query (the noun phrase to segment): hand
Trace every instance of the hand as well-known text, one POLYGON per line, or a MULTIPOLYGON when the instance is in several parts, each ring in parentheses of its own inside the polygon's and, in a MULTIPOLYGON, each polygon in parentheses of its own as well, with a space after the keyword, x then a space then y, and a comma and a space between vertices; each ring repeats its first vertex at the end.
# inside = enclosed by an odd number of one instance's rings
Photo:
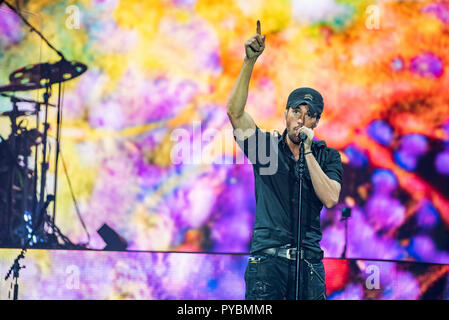
POLYGON ((299 130, 299 136, 301 133, 305 133, 307 135, 307 139, 304 142, 304 151, 307 152, 311 151, 311 147, 314 136, 314 132, 312 129, 305 126, 302 126, 299 130))
POLYGON ((257 24, 256 35, 251 38, 247 41, 245 43, 246 58, 256 60, 258 56, 260 56, 265 48, 265 34, 262 38, 261 33, 261 29, 260 22, 258 19, 257 24))

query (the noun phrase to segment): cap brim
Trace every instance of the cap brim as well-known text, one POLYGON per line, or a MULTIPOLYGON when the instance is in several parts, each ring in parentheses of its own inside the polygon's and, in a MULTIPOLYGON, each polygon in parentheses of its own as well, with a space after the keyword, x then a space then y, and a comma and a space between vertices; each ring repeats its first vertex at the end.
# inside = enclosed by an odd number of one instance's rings
POLYGON ((317 109, 314 105, 314 104, 307 100, 298 100, 300 101, 296 101, 292 104, 291 108, 298 108, 300 105, 305 104, 309 106, 309 110, 313 113, 321 114, 317 111, 317 109))
POLYGON ((297 101, 296 100, 293 104, 292 102, 291 108, 297 108, 301 105, 303 104, 307 104, 309 107, 314 108, 313 104, 309 101, 307 100, 301 100, 297 101))

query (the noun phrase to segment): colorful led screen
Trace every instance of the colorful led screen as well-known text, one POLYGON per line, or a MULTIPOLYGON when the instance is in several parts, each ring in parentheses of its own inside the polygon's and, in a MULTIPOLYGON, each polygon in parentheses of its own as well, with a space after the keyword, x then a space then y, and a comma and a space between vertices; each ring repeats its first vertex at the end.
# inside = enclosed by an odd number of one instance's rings
MULTIPOLYGON (((25 252, 25 258, 19 262, 27 268, 20 270, 18 299, 60 299, 75 300, 80 299, 99 300, 110 299, 205 300, 244 300, 245 286, 243 277, 248 256, 244 255, 189 253, 82 251, 68 250, 44 250, 34 249, 25 252)), ((444 265, 409 262, 395 262, 360 260, 332 259, 324 259, 326 275, 327 297, 331 300, 386 300, 449 299, 449 267, 444 265)), ((10 287, 12 276, 5 282, 4 277, 18 254, 19 250, 4 249, 0 251, 0 272, 2 276, 0 284, 0 299, 12 299, 10 287)))
MULTIPOLYGON (((252 167, 235 144, 226 111, 226 103, 243 62, 245 41, 256 33, 256 20, 261 20, 262 34, 266 35, 266 49, 254 67, 246 109, 261 129, 283 132, 285 103, 290 92, 300 86, 314 87, 323 93, 325 105, 315 136, 340 152, 344 169, 343 185, 339 203, 335 208, 322 210, 323 249, 327 258, 341 258, 346 243, 346 257, 360 259, 389 259, 449 263, 449 75, 447 71, 449 52, 449 1, 285 0, 262 1, 156 0, 148 1, 84 0, 80 1, 20 1, 22 11, 36 13, 28 18, 68 59, 86 64, 88 69, 84 74, 63 84, 61 144, 61 158, 59 162, 55 223, 73 243, 87 243, 87 236, 77 213, 82 217, 90 237, 87 248, 102 249, 106 245, 96 231, 106 223, 127 241, 129 250, 247 253, 255 214, 254 181, 252 167), (343 208, 352 208, 345 238, 345 221, 340 221, 343 208), (63 164, 66 168, 73 194, 70 189, 63 164)), ((3 5, 0 10, 0 85, 8 84, 9 74, 20 67, 41 62, 58 60, 58 56, 3 5)), ((155 288, 147 292, 144 283, 142 297, 188 297, 187 290, 175 293, 155 288)), ((215 288, 210 297, 241 297, 241 284, 231 294, 218 288, 225 284, 212 282, 203 284, 215 288)), ((49 153, 54 157, 55 109, 50 107, 49 153)), ((0 118, 0 136, 8 140, 10 124, 7 116, 0 118)), ((241 257, 225 256, 225 260, 242 271, 241 257)), ((42 97, 41 90, 15 93, 26 98, 42 97)), ((7 98, 1 97, 1 113, 11 109, 7 98)), ((53 188, 54 166, 47 175, 49 191, 53 188)), ((30 115, 23 124, 32 129, 35 119, 30 115)), ((364 296, 364 291, 356 288, 347 295, 364 296)), ((410 294, 418 298, 422 290, 415 286, 410 294)), ((239 283, 240 279, 233 272, 224 274, 239 283)), ((204 259, 202 255, 178 255, 192 259, 204 259)), ((54 86, 51 101, 56 103, 58 89, 54 86)), ((72 295, 90 297, 87 290, 72 295)))

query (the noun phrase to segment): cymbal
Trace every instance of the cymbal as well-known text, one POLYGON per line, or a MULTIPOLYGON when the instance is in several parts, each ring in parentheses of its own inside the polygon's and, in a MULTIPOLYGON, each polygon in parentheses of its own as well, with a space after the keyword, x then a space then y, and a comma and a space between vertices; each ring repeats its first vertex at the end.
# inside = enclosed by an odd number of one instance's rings
POLYGON ((0 87, 0 92, 11 91, 22 91, 33 90, 48 87, 53 84, 67 81, 77 77, 84 73, 87 69, 87 66, 79 62, 71 61, 61 60, 54 63, 43 63, 26 66, 18 69, 11 73, 9 77, 10 83, 0 87))
POLYGON ((71 61, 61 60, 55 63, 44 63, 31 65, 17 69, 17 70, 10 74, 9 78, 12 83, 38 83, 44 88, 48 83, 51 84, 67 81, 79 76, 87 70, 87 66, 79 62, 71 61))
POLYGON ((14 83, 11 83, 6 85, 0 86, 0 92, 9 92, 24 91, 33 90, 41 88, 40 84, 30 83, 20 84, 19 82, 18 84, 14 83))
MULTIPOLYGON (((27 99, 19 97, 6 94, 2 93, 0 93, 0 96, 7 97, 5 98, 10 98, 12 102, 21 102, 30 103, 34 104, 45 105, 45 102, 41 102, 27 99)), ((56 107, 54 104, 48 103, 49 106, 56 107)))

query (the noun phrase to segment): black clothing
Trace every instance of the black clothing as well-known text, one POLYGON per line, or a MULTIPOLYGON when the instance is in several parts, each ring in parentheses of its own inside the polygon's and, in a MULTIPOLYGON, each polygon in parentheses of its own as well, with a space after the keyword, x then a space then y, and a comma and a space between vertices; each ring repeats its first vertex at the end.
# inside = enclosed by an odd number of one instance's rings
MULTIPOLYGON (((288 260, 283 258, 260 254, 250 255, 245 273, 245 285, 246 283, 245 296, 245 300, 280 300, 284 299, 291 300, 295 300, 296 272, 296 261, 288 260)), ((311 260, 303 259, 300 278, 301 300, 326 300, 325 270, 322 260, 311 260)))
MULTIPOLYGON (((281 135, 276 136, 268 132, 262 132, 257 126, 255 134, 242 141, 234 137, 237 143, 253 165, 255 181, 256 216, 250 252, 252 254, 264 249, 289 244, 296 246, 297 232, 297 223, 299 200, 299 166, 285 141, 287 130, 281 135)), ((322 237, 320 225, 320 214, 323 204, 315 194, 308 169, 305 162, 305 177, 302 189, 302 246, 312 251, 322 253, 319 243, 322 237)), ((312 152, 320 166, 329 178, 342 183, 343 170, 340 155, 336 149, 327 147, 323 140, 317 141, 313 140, 311 148, 312 152)))

